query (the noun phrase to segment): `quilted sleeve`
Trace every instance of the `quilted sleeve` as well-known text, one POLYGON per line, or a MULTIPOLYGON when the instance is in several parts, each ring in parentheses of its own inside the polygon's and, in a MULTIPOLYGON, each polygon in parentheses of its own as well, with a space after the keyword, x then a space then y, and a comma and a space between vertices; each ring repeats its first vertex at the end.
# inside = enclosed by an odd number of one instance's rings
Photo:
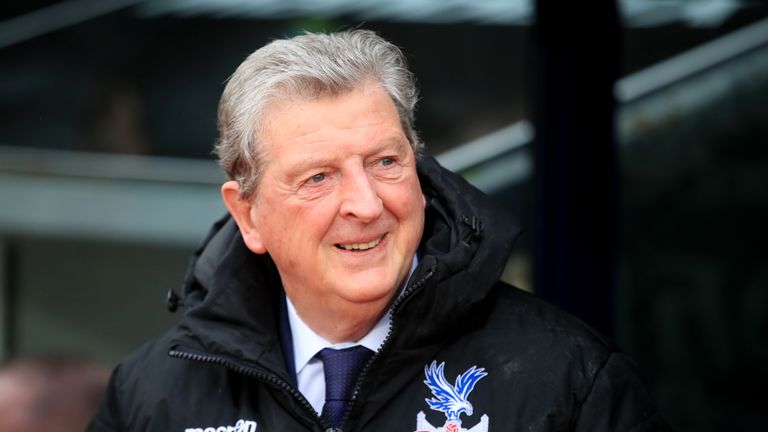
POLYGON ((658 431, 671 431, 672 429, 662 417, 641 379, 632 360, 624 354, 614 352, 609 357, 594 379, 591 390, 584 400, 575 422, 574 430, 578 432, 619 431, 635 432, 658 431))

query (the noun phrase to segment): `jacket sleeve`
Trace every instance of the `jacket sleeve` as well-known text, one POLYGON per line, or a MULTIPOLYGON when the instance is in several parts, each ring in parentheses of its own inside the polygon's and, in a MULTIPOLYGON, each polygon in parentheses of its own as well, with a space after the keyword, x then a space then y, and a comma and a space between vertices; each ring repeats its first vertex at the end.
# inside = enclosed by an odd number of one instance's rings
POLYGON ((672 429, 661 416, 656 406, 637 372, 634 362, 623 354, 614 352, 609 357, 593 381, 591 390, 583 402, 573 429, 578 432, 613 431, 639 432, 654 431, 671 431, 672 429))
POLYGON ((108 384, 104 398, 101 403, 96 414, 87 427, 85 432, 122 432, 125 430, 121 425, 119 405, 119 390, 118 379, 119 365, 113 373, 108 384))

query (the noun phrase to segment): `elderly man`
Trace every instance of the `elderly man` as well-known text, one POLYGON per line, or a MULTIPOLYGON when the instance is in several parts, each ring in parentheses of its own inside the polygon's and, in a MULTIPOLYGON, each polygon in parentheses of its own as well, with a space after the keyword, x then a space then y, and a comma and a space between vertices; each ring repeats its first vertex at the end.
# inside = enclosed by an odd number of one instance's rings
POLYGON ((174 330, 138 351, 115 370, 103 405, 89 431, 440 431, 657 430, 664 427, 629 361, 585 325, 527 294, 498 281, 516 233, 481 193, 425 155, 414 127, 413 112, 417 97, 414 80, 399 49, 369 31, 358 30, 327 35, 309 34, 270 43, 247 58, 229 80, 220 103, 217 154, 230 179, 221 189, 230 216, 216 224, 190 267, 186 281, 184 318, 174 330))

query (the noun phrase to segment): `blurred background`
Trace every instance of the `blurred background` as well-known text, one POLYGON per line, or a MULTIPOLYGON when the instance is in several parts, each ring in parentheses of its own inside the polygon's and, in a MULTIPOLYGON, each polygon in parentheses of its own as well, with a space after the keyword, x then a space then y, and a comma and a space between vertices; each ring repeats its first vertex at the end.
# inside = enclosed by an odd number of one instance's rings
POLYGON ((180 316, 165 309, 166 292, 180 287, 191 250, 202 240, 210 224, 225 212, 217 191, 224 178, 210 154, 216 135, 216 107, 226 79, 249 53, 272 39, 309 31, 331 31, 361 26, 374 30, 403 48, 420 83, 421 97, 416 124, 431 154, 510 208, 524 231, 504 278, 555 303, 599 328, 636 359, 664 414, 678 431, 763 430, 768 423, 768 255, 764 251, 768 233, 768 6, 761 0, 620 0, 613 2, 549 2, 542 0, 57 0, 8 0, 0 6, 0 357, 5 360, 42 352, 77 353, 111 366, 146 340, 173 325, 180 316))

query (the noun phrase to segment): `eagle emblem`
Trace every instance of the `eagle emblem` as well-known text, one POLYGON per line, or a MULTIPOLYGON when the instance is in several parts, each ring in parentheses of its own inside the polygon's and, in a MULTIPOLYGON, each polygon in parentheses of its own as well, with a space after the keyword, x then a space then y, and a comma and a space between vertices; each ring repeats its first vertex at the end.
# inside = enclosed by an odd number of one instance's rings
POLYGON ((460 415, 464 412, 468 417, 473 415, 473 407, 468 398, 478 381, 487 375, 485 369, 474 366, 458 376, 453 386, 446 379, 444 373, 445 362, 441 362, 439 366, 435 360, 429 365, 425 366, 425 383, 432 393, 434 397, 425 399, 428 406, 433 410, 443 412, 446 417, 446 424, 441 428, 435 428, 426 421, 425 416, 421 411, 417 417, 417 431, 464 431, 487 430, 488 420, 486 415, 482 416, 480 424, 470 429, 462 429, 460 415))

